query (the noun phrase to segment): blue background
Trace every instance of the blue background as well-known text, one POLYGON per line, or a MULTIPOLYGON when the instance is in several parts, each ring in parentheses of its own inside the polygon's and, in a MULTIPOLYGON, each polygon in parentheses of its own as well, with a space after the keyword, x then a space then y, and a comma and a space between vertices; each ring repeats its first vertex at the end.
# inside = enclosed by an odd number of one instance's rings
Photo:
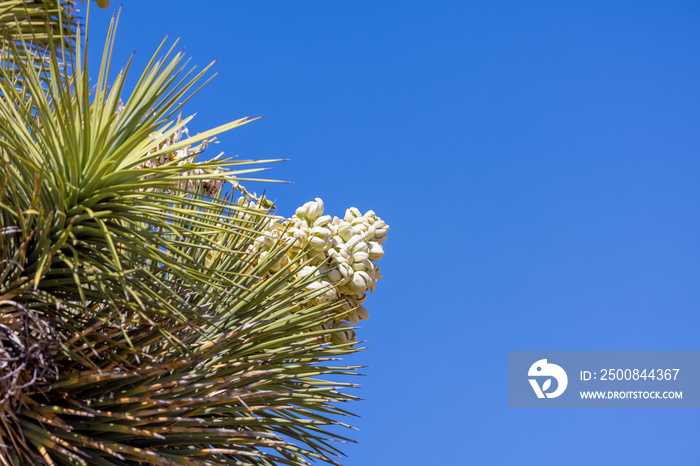
MULTIPOLYGON (((381 263, 384 278, 366 304, 371 316, 358 333, 372 348, 351 360, 368 366, 356 410, 359 445, 348 445, 346 465, 489 464, 499 465, 700 464, 700 415, 693 409, 523 410, 507 409, 507 350, 697 350, 700 319, 700 160, 698 156, 700 111, 700 5, 696 2, 470 2, 460 1, 246 2, 151 0, 124 4, 114 63, 122 63, 136 50, 135 71, 142 67, 166 34, 179 38, 187 53, 200 67, 215 59, 219 76, 186 107, 186 113, 198 113, 191 134, 242 116, 265 114, 265 118, 220 137, 221 144, 208 149, 246 158, 289 158, 266 175, 295 184, 249 186, 276 199, 280 214, 291 215, 296 207, 318 195, 326 201, 326 213, 341 215, 348 206, 374 210, 392 226, 381 263)), ((96 57, 110 13, 96 10, 92 20, 96 57)))

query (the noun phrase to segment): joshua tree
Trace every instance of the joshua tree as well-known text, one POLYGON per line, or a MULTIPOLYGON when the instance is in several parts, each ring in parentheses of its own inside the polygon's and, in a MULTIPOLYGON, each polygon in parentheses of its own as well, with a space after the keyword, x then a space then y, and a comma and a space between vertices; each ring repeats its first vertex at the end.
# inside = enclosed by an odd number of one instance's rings
POLYGON ((85 36, 72 1, 0 1, 1 60, 0 73, 0 465, 68 464, 99 465, 158 464, 307 464, 317 460, 337 464, 334 459, 342 455, 335 441, 348 441, 331 428, 350 413, 338 405, 357 398, 347 392, 354 384, 337 380, 358 370, 335 361, 359 349, 352 326, 367 315, 362 303, 381 275, 374 262, 380 258, 388 227, 373 213, 348 209, 343 219, 324 215, 321 199, 304 204, 289 220, 275 216, 272 203, 242 187, 246 174, 260 170, 256 164, 272 162, 220 158, 203 162, 196 159, 215 135, 252 121, 245 117, 190 138, 179 114, 207 70, 195 74, 187 70, 181 54, 162 43, 127 97, 123 88, 129 65, 114 76, 109 73, 116 26, 109 28, 97 80, 89 81, 85 36))

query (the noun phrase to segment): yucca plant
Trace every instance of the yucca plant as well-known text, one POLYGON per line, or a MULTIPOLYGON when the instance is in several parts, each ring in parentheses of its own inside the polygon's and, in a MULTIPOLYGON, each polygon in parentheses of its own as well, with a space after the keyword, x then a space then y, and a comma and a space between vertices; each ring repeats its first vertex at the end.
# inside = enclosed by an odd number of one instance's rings
POLYGON ((216 134, 250 122, 246 117, 189 138, 185 134, 187 119, 180 119, 181 107, 197 89, 208 69, 195 73, 187 69, 182 54, 162 43, 128 95, 123 95, 129 65, 113 77, 110 72, 116 21, 110 27, 96 81, 89 81, 85 34, 81 33, 72 1, 1 1, 2 62, 0 68, 0 465, 41 464, 123 465, 134 464, 306 464, 317 461, 338 464, 338 442, 350 441, 333 428, 351 413, 338 405, 357 398, 346 391, 355 385, 337 380, 358 370, 337 361, 359 349, 351 325, 367 316, 361 302, 380 276, 374 262, 384 255, 380 245, 388 228, 376 215, 349 209, 344 219, 325 217, 320 199, 302 206, 290 220, 276 218, 270 202, 245 190, 240 183, 262 163, 228 158, 198 162, 197 157, 216 134))

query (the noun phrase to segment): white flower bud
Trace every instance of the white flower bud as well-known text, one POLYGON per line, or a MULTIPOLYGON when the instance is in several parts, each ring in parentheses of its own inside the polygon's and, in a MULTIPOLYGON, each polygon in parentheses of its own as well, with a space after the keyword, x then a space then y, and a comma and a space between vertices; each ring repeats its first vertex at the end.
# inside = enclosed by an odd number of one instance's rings
POLYGON ((354 258, 354 262, 363 262, 369 259, 369 253, 367 252, 360 251, 358 252, 354 252, 353 254, 354 258))
POLYGON ((350 260, 346 258, 332 249, 328 251, 334 253, 331 257, 331 265, 335 267, 336 266, 340 264, 348 264, 350 260))
POLYGON ((328 237, 331 235, 331 231, 327 228, 318 226, 311 228, 310 233, 311 235, 319 237, 328 237))
POLYGON ((313 222, 314 220, 323 214, 324 209, 324 205, 323 201, 319 198, 315 198, 315 201, 311 201, 306 203, 300 207, 296 211, 296 215, 301 218, 309 220, 313 222))
POLYGON ((368 253, 369 249, 369 247, 362 237, 360 237, 360 241, 353 245, 352 250, 353 254, 360 253, 368 253))
POLYGON ((330 224, 333 218, 329 215, 323 215, 315 220, 313 225, 315 226, 313 227, 323 227, 330 224))
POLYGON ((334 327, 345 329, 344 331, 334 332, 331 337, 334 344, 343 344, 350 343, 356 341, 356 334, 354 330, 351 325, 345 322, 340 322, 334 327))
POLYGON ((309 215, 308 218, 311 219, 315 219, 319 217, 323 214, 324 210, 324 204, 321 198, 315 198, 315 202, 312 207, 309 211, 309 215))
POLYGON ((354 310, 348 314, 346 318, 352 325, 354 325, 358 324, 361 319, 360 318, 356 310, 354 310))
POLYGON ((346 263, 345 264, 341 263, 342 264, 338 264, 338 269, 345 280, 351 277, 354 273, 354 272, 351 266, 346 263))
POLYGON ((349 250, 353 250, 354 246, 361 242, 365 242, 361 235, 355 235, 350 238, 350 239, 345 245, 349 250))
POLYGON ((356 310, 358 317, 362 320, 367 320, 369 317, 367 309, 362 306, 359 306, 356 310))
POLYGON ((313 281, 309 283, 308 283, 305 288, 309 291, 319 291, 323 289, 324 287, 323 283, 319 281, 313 281))
POLYGON ((361 214, 357 208, 353 207, 352 207, 348 209, 347 208, 344 220, 347 222, 351 222, 356 218, 361 217, 361 214))
POLYGON ((346 242, 349 241, 353 235, 352 227, 350 223, 342 221, 337 227, 337 235, 341 237, 345 243, 346 242))
POLYGON ((374 240, 380 243, 383 243, 386 239, 386 234, 388 230, 388 228, 383 228, 381 229, 377 229, 375 232, 374 240))
POLYGON ((358 226, 364 228, 364 224, 368 226, 368 220, 361 216, 358 217, 354 218, 350 221, 353 226, 358 226))
POLYGON ((352 280, 348 283, 348 287, 355 292, 361 292, 367 289, 371 281, 370 277, 363 271, 357 271, 352 275, 352 280))
POLYGON ((331 248, 336 248, 340 246, 342 244, 344 244, 344 242, 340 236, 336 235, 331 238, 331 248))
POLYGON ((364 266, 364 270, 372 280, 373 281, 375 281, 376 273, 376 266, 369 260, 367 260, 362 263, 364 266))
POLYGON ((300 218, 306 218, 313 202, 314 201, 310 201, 297 208, 294 214, 300 218))
POLYGON ((322 250, 326 248, 328 246, 330 246, 330 242, 327 238, 315 236, 310 236, 309 241, 312 246, 315 250, 322 250))
POLYGON ((381 259, 384 255, 384 251, 382 245, 377 242, 373 241, 369 243, 370 248, 369 251, 369 259, 372 261, 377 261, 381 259))
POLYGON ((315 274, 316 270, 316 268, 311 266, 305 266, 298 272, 298 276, 300 279, 310 275, 315 274))
POLYGON ((372 281, 372 280, 366 272, 358 271, 353 275, 353 279, 354 279, 356 278, 354 277, 359 275, 362 280, 364 281, 365 285, 364 289, 361 291, 364 291, 372 281))
POLYGON ((365 266, 364 262, 355 261, 352 265, 353 270, 356 271, 365 271, 365 266))
POLYGON ((342 245, 334 249, 335 252, 334 257, 340 256, 341 257, 346 261, 344 262, 349 262, 352 258, 350 250, 344 245, 342 245))
POLYGON ((358 294, 354 294, 349 296, 346 296, 346 299, 351 303, 353 308, 357 308, 362 305, 366 298, 366 296, 363 292, 358 294))
POLYGON ((295 247, 302 247, 308 240, 307 233, 302 229, 295 227, 293 227, 288 230, 287 235, 291 236, 295 247))
POLYGON ((330 287, 327 292, 326 290, 325 297, 327 301, 332 301, 337 299, 338 298, 338 294, 336 289, 332 287, 330 287))
POLYGON ((338 282, 342 280, 343 276, 339 269, 338 268, 334 268, 329 271, 327 277, 328 275, 328 279, 332 282, 338 282))
POLYGON ((342 301, 341 305, 344 310, 347 311, 353 310, 353 309, 357 307, 351 301, 346 298, 345 297, 342 301))

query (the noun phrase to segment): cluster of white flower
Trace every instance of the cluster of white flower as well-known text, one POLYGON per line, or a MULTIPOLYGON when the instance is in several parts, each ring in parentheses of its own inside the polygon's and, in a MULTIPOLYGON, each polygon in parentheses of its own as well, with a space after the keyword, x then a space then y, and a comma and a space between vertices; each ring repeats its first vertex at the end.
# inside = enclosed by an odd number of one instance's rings
MULTIPOLYGON (((356 335, 352 327, 361 320, 368 318, 368 312, 363 306, 367 291, 373 291, 377 282, 382 276, 376 263, 384 254, 382 245, 390 227, 371 210, 362 215, 357 208, 348 208, 343 218, 324 215, 324 205, 320 197, 298 208, 293 218, 282 220, 270 220, 261 235, 257 237, 249 252, 258 254, 259 259, 265 258, 273 245, 281 240, 290 245, 290 257, 285 257, 275 265, 275 271, 286 265, 292 256, 305 265, 297 270, 295 280, 313 275, 306 288, 317 293, 311 304, 333 301, 339 302, 342 310, 335 319, 318 329, 345 328, 344 332, 333 332, 333 341, 345 343, 356 341, 356 335)), ((238 204, 253 209, 260 204, 256 201, 243 198, 238 204)))
MULTIPOLYGON (((309 305, 331 302, 338 303, 339 313, 316 330, 345 329, 332 332, 332 340, 337 343, 355 342, 357 337, 353 328, 359 321, 368 318, 368 313, 363 305, 368 290, 373 292, 377 282, 382 276, 376 263, 384 254, 382 245, 390 227, 371 210, 363 214, 355 207, 347 209, 343 218, 324 215, 324 204, 320 197, 299 207, 290 219, 275 217, 267 218, 264 228, 248 251, 254 258, 254 263, 263 260, 279 242, 290 246, 290 250, 271 268, 274 273, 294 259, 296 264, 305 264, 294 270, 294 280, 307 279, 306 289, 315 294, 309 305)), ((179 189, 191 192, 201 191, 210 196, 216 195, 224 182, 224 177, 209 179, 206 175, 224 173, 222 168, 195 168, 181 176, 194 177, 175 183, 179 189)), ((273 204, 263 195, 259 197, 250 193, 234 179, 229 179, 234 189, 243 193, 235 203, 242 208, 237 215, 240 219, 251 220, 256 211, 269 217, 269 211, 273 204)), ((189 146, 152 158, 136 168, 153 168, 175 162, 179 167, 188 164, 196 165, 195 158, 206 146, 209 140, 195 147, 189 146)), ((174 133, 149 153, 153 154, 180 141, 187 130, 183 127, 174 133)))
MULTIPOLYGON (((190 178, 179 182, 175 183, 175 187, 179 190, 184 190, 190 192, 197 192, 201 189, 204 194, 212 197, 216 195, 224 183, 224 179, 220 178, 209 178, 207 175, 224 173, 222 168, 195 168, 179 176, 190 178)), ((155 157, 137 166, 136 169, 154 168, 175 162, 177 166, 190 165, 196 165, 195 159, 198 154, 202 152, 212 140, 207 140, 196 146, 187 146, 155 157)), ((170 146, 179 142, 183 136, 190 137, 186 127, 181 127, 165 139, 148 153, 148 155, 161 151, 170 146)), ((153 137, 159 137, 163 134, 154 134, 153 137)))

